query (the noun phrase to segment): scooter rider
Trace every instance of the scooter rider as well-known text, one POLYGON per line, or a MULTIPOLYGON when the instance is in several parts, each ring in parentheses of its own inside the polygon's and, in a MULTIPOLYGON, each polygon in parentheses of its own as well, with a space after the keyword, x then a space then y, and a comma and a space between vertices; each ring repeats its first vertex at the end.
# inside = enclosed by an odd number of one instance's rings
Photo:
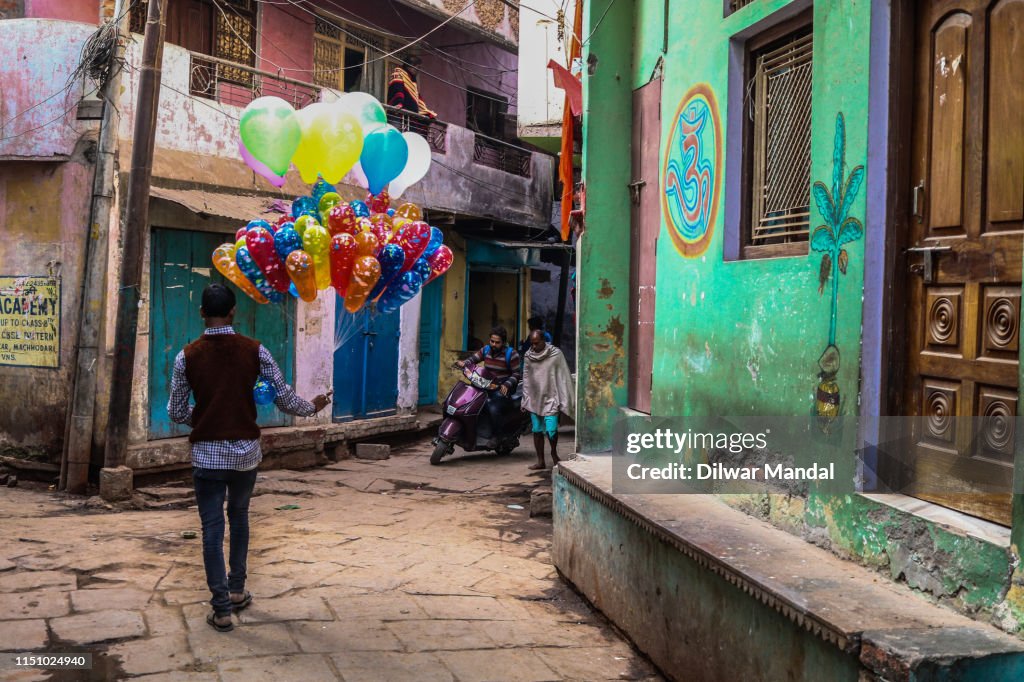
POLYGON ((519 380, 521 360, 519 354, 507 344, 507 330, 502 326, 495 326, 490 333, 489 343, 467 359, 456 363, 459 368, 463 368, 468 361, 477 364, 483 363, 499 386, 498 390, 490 392, 487 405, 492 429, 497 430, 502 422, 502 415, 511 409, 508 396, 514 394, 519 380))

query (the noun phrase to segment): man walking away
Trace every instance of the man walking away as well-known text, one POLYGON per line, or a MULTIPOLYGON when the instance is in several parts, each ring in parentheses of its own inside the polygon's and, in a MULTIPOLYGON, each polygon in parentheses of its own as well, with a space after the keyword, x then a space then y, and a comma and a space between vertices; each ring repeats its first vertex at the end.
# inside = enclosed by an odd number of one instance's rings
POLYGON ((559 463, 557 451, 558 429, 558 414, 563 413, 572 418, 575 413, 575 388, 568 365, 560 349, 546 342, 543 330, 534 330, 530 335, 531 349, 525 353, 524 363, 522 409, 530 413, 536 454, 538 459, 537 463, 530 466, 531 471, 545 469, 544 442, 546 436, 550 447, 553 466, 559 463))
POLYGON ((261 376, 276 388, 275 402, 282 411, 299 416, 313 416, 331 401, 321 394, 310 403, 297 396, 287 383, 269 351, 257 341, 235 333, 232 325, 236 302, 234 292, 220 284, 211 284, 203 290, 200 312, 205 324, 205 334, 179 352, 175 360, 167 410, 172 421, 193 427, 189 436, 195 491, 203 534, 203 556, 212 609, 206 620, 216 630, 225 632, 233 629, 231 614, 248 606, 253 597, 245 588, 249 532, 248 509, 262 455, 253 388, 261 376), (225 500, 230 528, 229 574, 225 572, 223 545, 225 526, 225 500), (189 404, 190 393, 195 395, 195 407, 189 404))

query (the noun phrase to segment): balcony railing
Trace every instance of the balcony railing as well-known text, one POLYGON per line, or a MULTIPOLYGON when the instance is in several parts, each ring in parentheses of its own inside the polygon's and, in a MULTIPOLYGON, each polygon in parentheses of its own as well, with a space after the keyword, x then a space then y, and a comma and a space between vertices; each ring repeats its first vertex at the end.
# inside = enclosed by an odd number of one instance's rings
POLYGON ((447 150, 447 124, 428 117, 417 114, 398 108, 385 106, 388 123, 402 132, 413 132, 425 138, 428 142, 432 151, 441 154, 445 154, 447 150))
POLYGON ((477 133, 475 137, 473 158, 475 163, 526 178, 531 177, 531 168, 532 154, 529 150, 477 133))
POLYGON ((289 102, 297 109, 320 100, 321 88, 316 85, 263 71, 247 66, 190 51, 190 69, 189 88, 192 95, 218 101, 223 104, 244 107, 260 96, 277 96, 289 102))

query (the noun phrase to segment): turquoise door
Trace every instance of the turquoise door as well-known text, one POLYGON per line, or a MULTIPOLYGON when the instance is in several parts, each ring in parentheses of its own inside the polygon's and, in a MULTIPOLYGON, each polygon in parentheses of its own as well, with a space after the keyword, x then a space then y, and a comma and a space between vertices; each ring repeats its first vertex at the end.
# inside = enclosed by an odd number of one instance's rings
MULTIPOLYGON (((396 411, 398 388, 398 352, 400 328, 400 311, 385 315, 372 315, 367 311, 362 311, 354 317, 345 319, 343 325, 347 331, 351 327, 351 333, 346 333, 347 339, 334 353, 334 385, 333 416, 335 421, 346 421, 360 418, 377 417, 392 414, 396 411)), ((350 315, 343 310, 343 299, 338 298, 338 315, 350 315)))
MULTIPOLYGON (((179 350, 202 334, 203 322, 199 315, 202 291, 211 282, 226 282, 211 264, 211 254, 218 245, 231 240, 231 235, 154 228, 152 233, 151 252, 149 399, 149 438, 165 438, 186 435, 190 428, 171 423, 166 409, 174 360, 179 350)), ((288 382, 293 383, 294 352, 291 341, 293 337, 295 305, 293 299, 282 305, 259 305, 228 283, 236 294, 237 302, 234 326, 237 332, 259 340, 274 356, 288 382)), ((290 418, 271 405, 258 408, 258 419, 261 426, 281 426, 290 423, 290 418)))
POLYGON ((419 362, 418 405, 435 404, 437 400, 442 319, 443 280, 438 279, 426 286, 422 292, 420 326, 418 341, 419 362))

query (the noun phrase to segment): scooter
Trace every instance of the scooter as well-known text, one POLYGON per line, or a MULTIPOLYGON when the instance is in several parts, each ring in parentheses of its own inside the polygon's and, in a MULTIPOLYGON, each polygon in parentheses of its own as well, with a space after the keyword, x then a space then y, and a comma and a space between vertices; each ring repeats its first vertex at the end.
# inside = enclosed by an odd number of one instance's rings
POLYGON ((444 418, 439 428, 438 436, 433 440, 434 448, 429 461, 433 465, 438 465, 444 457, 452 453, 457 445, 467 452, 494 451, 502 455, 511 453, 519 444, 520 436, 529 430, 529 417, 520 410, 521 393, 517 392, 509 396, 501 425, 491 425, 490 415, 486 407, 491 392, 499 389, 485 366, 467 362, 461 370, 467 382, 460 381, 453 387, 443 403, 444 418))

